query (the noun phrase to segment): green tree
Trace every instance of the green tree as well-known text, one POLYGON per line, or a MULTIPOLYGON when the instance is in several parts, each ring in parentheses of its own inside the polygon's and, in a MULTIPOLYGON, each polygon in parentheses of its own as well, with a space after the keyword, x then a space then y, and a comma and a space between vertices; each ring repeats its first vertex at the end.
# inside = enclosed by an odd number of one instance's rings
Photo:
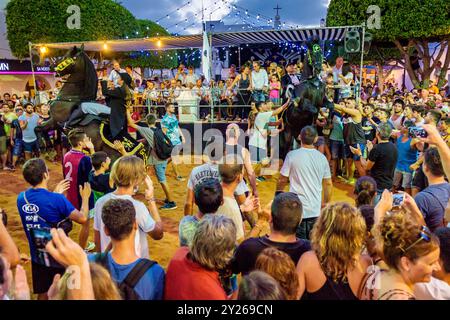
POLYGON ((29 55, 28 43, 62 42, 114 39, 122 38, 124 34, 130 34, 137 29, 137 21, 130 12, 119 4, 111 0, 11 0, 6 7, 6 20, 9 44, 14 55, 22 59, 29 55), (81 25, 80 29, 69 29, 66 22, 71 15, 66 9, 72 5, 80 6, 80 15, 81 25))
MULTIPOLYGON (((444 84, 446 74, 450 64, 450 52, 449 48, 450 32, 450 2, 445 0, 331 0, 327 15, 327 26, 360 25, 366 22, 373 12, 368 11, 369 6, 374 5, 380 7, 381 28, 370 30, 374 37, 374 47, 390 49, 395 48, 402 59, 397 59, 398 63, 406 69, 415 87, 428 87, 431 75, 436 68, 438 62, 446 51, 445 61, 439 76, 439 87, 444 84), (411 56, 415 50, 422 62, 422 66, 415 72, 412 67, 411 56), (433 42, 437 42, 434 52, 430 52, 429 45, 433 42), (436 58, 433 56, 437 52, 436 58)), ((393 54, 394 59, 398 54, 393 54)))

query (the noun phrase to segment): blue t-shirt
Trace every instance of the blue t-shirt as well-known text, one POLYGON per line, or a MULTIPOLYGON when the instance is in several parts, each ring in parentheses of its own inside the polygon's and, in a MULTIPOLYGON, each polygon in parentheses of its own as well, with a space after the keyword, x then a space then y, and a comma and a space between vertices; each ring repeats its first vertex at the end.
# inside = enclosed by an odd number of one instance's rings
POLYGON ((443 183, 441 184, 431 185, 422 191, 417 194, 414 198, 419 208, 423 215, 428 228, 432 231, 441 226, 442 226, 442 223, 447 205, 450 198, 450 183, 443 183))
POLYGON ((403 134, 401 136, 397 138, 397 142, 396 142, 398 154, 398 158, 397 162, 396 169, 401 171, 411 173, 412 171, 409 167, 416 162, 418 158, 418 152, 415 148, 411 148, 411 137, 406 142, 402 142, 403 134))
MULTIPOLYGON (((141 299, 142 300, 163 300, 165 277, 165 273, 162 267, 158 264, 154 264, 142 277, 136 285, 134 289, 141 299)), ((139 258, 133 263, 126 265, 120 265, 114 261, 110 253, 108 253, 108 266, 109 272, 113 280, 118 284, 122 283, 135 266, 140 260, 139 258)), ((96 254, 88 255, 88 259, 91 263, 96 261, 96 254)))
MULTIPOLYGON (((52 228, 46 221, 50 223, 57 223, 68 217, 75 209, 73 205, 61 194, 51 192, 45 189, 33 189, 31 188, 19 194, 17 201, 17 206, 29 244, 32 261, 38 263, 37 252, 31 237, 31 229, 52 228), (28 204, 25 200, 24 193, 26 193, 26 197, 28 204)), ((61 265, 53 265, 59 267, 61 265)))
POLYGON ((23 141, 27 143, 35 142, 34 141, 38 139, 34 131, 38 124, 39 119, 40 119, 38 115, 33 113, 31 117, 27 117, 26 114, 21 115, 18 120, 20 121, 24 121, 28 122, 28 123, 25 129, 22 129, 23 141))

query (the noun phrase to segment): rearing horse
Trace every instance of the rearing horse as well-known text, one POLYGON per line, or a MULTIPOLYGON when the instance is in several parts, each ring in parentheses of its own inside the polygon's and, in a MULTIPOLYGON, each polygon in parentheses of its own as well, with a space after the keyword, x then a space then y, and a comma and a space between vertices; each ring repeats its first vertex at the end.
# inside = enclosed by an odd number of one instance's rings
MULTIPOLYGON (((56 99, 50 102, 50 114, 51 118, 35 129, 38 131, 45 131, 51 129, 56 129, 62 132, 62 126, 69 118, 73 110, 80 107, 81 103, 95 101, 97 96, 98 80, 97 74, 94 65, 84 50, 84 45, 79 49, 75 47, 67 52, 60 63, 55 68, 57 76, 65 78, 64 83, 56 99)), ((115 150, 112 143, 107 140, 103 134, 103 128, 108 127, 102 120, 94 116, 92 120, 82 121, 77 127, 81 128, 91 139, 94 145, 96 151, 103 151, 107 153, 112 161, 120 157, 120 153, 115 150)), ((146 160, 146 151, 142 144, 134 147, 132 142, 125 140, 124 143, 127 150, 146 160)))
POLYGON ((288 85, 287 92, 287 96, 292 98, 292 102, 283 115, 283 120, 285 124, 285 129, 280 137, 281 153, 281 157, 284 159, 293 146, 294 138, 300 144, 298 138, 302 129, 306 126, 313 125, 321 108, 333 109, 333 105, 326 97, 326 87, 319 77, 322 70, 323 54, 320 45, 316 39, 308 43, 308 50, 303 62, 302 82, 297 86, 288 85))

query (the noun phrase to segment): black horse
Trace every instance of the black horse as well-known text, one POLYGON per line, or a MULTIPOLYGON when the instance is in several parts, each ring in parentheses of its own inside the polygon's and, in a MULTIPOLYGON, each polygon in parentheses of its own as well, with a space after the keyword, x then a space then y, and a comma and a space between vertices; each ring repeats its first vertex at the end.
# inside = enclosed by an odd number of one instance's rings
MULTIPOLYGON (((97 73, 94 65, 84 50, 84 45, 80 48, 74 47, 65 55, 55 69, 56 75, 63 78, 63 85, 56 99, 50 102, 50 119, 37 127, 37 131, 42 132, 51 129, 55 129, 61 132, 63 131, 63 126, 70 117, 71 114, 75 109, 80 108, 82 102, 90 102, 95 101, 97 96, 98 80, 97 73)), ((76 127, 81 128, 91 139, 94 145, 96 151, 103 151, 107 153, 112 161, 120 157, 120 153, 115 149, 113 143, 107 139, 109 130, 109 125, 106 119, 102 119, 98 117, 87 115, 76 127)), ((140 157, 146 160, 146 150, 142 144, 138 144, 125 137, 122 141, 127 151, 140 157)))
POLYGON ((326 87, 319 77, 322 70, 323 54, 320 45, 316 39, 308 43, 308 49, 303 62, 303 70, 301 83, 295 87, 291 85, 287 87, 287 97, 291 97, 292 102, 283 114, 282 118, 285 125, 285 129, 280 137, 280 156, 284 159, 288 152, 292 149, 294 138, 300 145, 299 136, 301 131, 305 126, 312 125, 315 121, 321 108, 333 109, 333 105, 326 97, 326 87))

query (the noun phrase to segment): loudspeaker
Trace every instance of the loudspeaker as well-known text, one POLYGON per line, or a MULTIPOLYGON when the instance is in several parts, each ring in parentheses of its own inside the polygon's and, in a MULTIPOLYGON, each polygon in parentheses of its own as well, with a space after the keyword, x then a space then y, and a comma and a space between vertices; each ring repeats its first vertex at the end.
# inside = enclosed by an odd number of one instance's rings
POLYGON ((357 28, 353 28, 349 30, 348 30, 345 35, 344 44, 345 52, 348 53, 356 53, 360 51, 361 47, 361 37, 359 32, 357 28))
POLYGON ((364 38, 363 50, 365 54, 369 54, 368 53, 370 49, 371 44, 373 37, 371 33, 365 31, 364 38))

